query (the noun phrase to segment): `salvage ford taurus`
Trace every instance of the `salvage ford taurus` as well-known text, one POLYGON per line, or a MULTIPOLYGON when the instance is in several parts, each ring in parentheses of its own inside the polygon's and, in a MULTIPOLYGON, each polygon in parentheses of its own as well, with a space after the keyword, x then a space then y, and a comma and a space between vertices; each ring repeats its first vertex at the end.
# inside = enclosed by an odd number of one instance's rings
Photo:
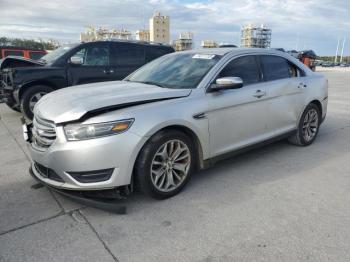
POLYGON ((89 192, 93 191, 118 190, 135 184, 142 192, 159 199, 170 197, 178 193, 186 184, 196 169, 204 168, 234 152, 277 139, 287 138, 291 143, 302 146, 310 145, 315 139, 321 123, 326 116, 328 84, 323 76, 315 73, 287 54, 277 51, 258 49, 223 49, 185 51, 167 55, 144 66, 122 81, 108 82, 79 86, 54 92, 42 98, 35 107, 33 127, 24 125, 25 134, 32 159, 31 172, 40 181, 52 187, 65 190, 89 192))

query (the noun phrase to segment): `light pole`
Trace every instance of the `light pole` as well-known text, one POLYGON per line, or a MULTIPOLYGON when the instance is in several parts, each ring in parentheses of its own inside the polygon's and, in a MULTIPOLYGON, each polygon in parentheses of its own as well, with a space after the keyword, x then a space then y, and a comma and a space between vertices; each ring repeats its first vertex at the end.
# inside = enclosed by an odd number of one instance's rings
POLYGON ((342 48, 340 60, 340 63, 342 63, 343 58, 343 54, 346 40, 345 36, 344 38, 342 48))

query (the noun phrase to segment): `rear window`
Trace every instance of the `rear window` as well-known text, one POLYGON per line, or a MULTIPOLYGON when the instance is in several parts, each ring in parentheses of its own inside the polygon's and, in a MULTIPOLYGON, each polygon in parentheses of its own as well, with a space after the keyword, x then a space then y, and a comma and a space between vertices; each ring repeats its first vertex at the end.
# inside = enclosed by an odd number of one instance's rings
POLYGON ((9 50, 5 50, 4 53, 4 57, 9 56, 19 56, 23 57, 24 55, 23 51, 9 50))
POLYGON ((260 57, 265 81, 270 81, 287 78, 291 77, 290 66, 287 60, 284 58, 277 56, 268 55, 264 55, 260 57))

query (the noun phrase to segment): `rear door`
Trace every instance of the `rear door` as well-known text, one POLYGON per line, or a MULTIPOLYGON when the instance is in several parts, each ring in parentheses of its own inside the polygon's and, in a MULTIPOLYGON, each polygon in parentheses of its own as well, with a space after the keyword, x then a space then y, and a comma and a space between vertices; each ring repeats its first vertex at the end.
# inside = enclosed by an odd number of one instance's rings
POLYGON ((296 128, 297 122, 304 103, 303 94, 306 85, 305 78, 301 69, 288 60, 282 57, 274 55, 263 55, 259 56, 263 73, 263 77, 266 84, 266 91, 269 102, 266 109, 269 117, 267 119, 267 128, 271 136, 281 134, 296 128))
POLYGON ((136 70, 140 67, 145 64, 145 51, 144 46, 132 43, 121 43, 115 42, 117 43, 111 43, 111 67, 114 72, 113 77, 117 80, 121 80, 136 70))
POLYGON ((74 53, 70 58, 77 59, 81 59, 82 63, 80 64, 72 64, 68 63, 67 72, 68 77, 70 85, 74 85, 113 80, 113 71, 110 66, 109 45, 108 41, 105 43, 93 43, 85 45, 74 53))

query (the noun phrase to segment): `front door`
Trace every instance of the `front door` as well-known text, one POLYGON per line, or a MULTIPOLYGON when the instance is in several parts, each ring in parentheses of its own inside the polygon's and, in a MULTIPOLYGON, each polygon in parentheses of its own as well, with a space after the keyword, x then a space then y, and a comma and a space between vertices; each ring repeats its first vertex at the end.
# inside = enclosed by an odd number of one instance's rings
POLYGON ((70 85, 75 85, 91 83, 96 82, 109 81, 113 80, 113 75, 114 73, 110 66, 109 59, 109 43, 91 43, 90 45, 86 45, 76 52, 69 60, 73 61, 68 64, 67 73, 70 85), (75 64, 71 63, 74 61, 80 61, 80 62, 75 64))
POLYGON ((264 140, 266 136, 266 111, 267 101, 265 84, 261 82, 261 75, 256 56, 250 55, 236 58, 229 62, 222 71, 218 74, 217 78, 224 77, 240 77, 243 81, 243 87, 238 89, 226 90, 207 94, 209 110, 206 114, 209 120, 209 126, 211 157, 213 157, 264 140))

